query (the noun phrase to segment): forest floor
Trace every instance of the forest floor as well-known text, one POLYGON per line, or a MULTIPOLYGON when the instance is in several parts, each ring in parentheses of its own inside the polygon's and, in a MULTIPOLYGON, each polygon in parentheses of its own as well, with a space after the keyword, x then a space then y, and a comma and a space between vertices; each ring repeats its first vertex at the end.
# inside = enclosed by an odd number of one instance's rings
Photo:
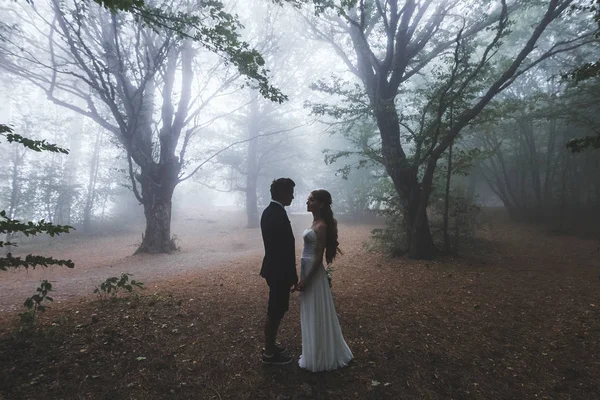
MULTIPOLYGON (((46 279, 52 282, 55 291, 54 298, 56 304, 90 295, 106 278, 119 275, 124 272, 132 274, 134 279, 150 284, 212 268, 222 268, 224 264, 253 255, 262 254, 263 246, 259 229, 244 229, 244 214, 227 210, 212 210, 187 214, 185 218, 173 219, 172 231, 181 250, 171 254, 143 254, 133 255, 140 243, 144 225, 134 223, 126 229, 111 229, 107 227, 97 234, 90 235, 75 231, 55 237, 17 238, 18 247, 13 249, 13 255, 40 254, 62 259, 72 259, 76 265, 74 269, 60 267, 38 268, 34 270, 17 269, 2 273, 0 280, 0 312, 22 310, 24 298, 33 294, 40 280, 46 279)), ((308 215, 298 214, 290 216, 297 227, 296 236, 309 221, 308 215)))
MULTIPOLYGON (((258 274, 262 251, 247 244, 247 252, 214 250, 219 243, 236 241, 237 235, 250 235, 239 229, 212 241, 213 253, 221 253, 205 265, 199 255, 207 250, 196 249, 154 260, 112 252, 121 270, 138 273, 168 263, 170 272, 158 273, 142 294, 113 301, 78 297, 79 291, 39 316, 35 328, 20 326, 17 311, 0 312, 0 399, 356 399, 600 399, 600 243, 596 240, 554 235, 530 225, 515 225, 496 217, 488 218, 478 233, 476 242, 459 257, 445 257, 432 261, 417 261, 365 251, 363 246, 373 226, 341 224, 339 237, 345 252, 336 262, 333 280, 334 297, 344 335, 355 357, 349 367, 328 373, 311 373, 300 369, 296 363, 281 367, 264 367, 259 360, 268 288, 258 274), (202 267, 191 268, 195 258, 202 267)), ((293 296, 279 339, 296 358, 301 352, 298 296, 293 296)), ((99 248, 96 253, 89 247, 96 247, 82 242, 72 251, 64 244, 62 250, 109 257, 99 248)), ((88 263, 105 273, 111 271, 102 260, 88 263)))

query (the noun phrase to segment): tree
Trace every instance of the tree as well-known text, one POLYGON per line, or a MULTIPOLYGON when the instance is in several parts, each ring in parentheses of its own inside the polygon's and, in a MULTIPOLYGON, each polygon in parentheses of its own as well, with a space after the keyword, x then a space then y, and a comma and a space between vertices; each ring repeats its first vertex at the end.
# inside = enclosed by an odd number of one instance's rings
MULTIPOLYGON (((596 77, 600 77, 600 60, 593 62, 587 62, 572 70, 569 74, 565 76, 571 79, 576 83, 596 77)), ((591 12, 596 23, 597 27, 595 34, 595 38, 600 38, 600 0, 592 0, 590 6, 581 6, 577 5, 572 8, 578 11, 591 12)))
MULTIPOLYGON (((571 80, 576 85, 587 80, 596 78, 600 78, 600 60, 593 62, 587 62, 576 68, 569 74, 565 76, 571 80)), ((567 142, 566 147, 576 153, 580 152, 589 148, 596 149, 600 149, 600 134, 573 139, 567 142)), ((597 24, 597 29, 595 33, 595 38, 600 38, 600 0, 595 0, 595 4, 588 7, 578 7, 579 10, 589 11, 594 14, 594 19, 597 24)))
MULTIPOLYGON (((185 174, 185 155, 190 141, 197 132, 194 122, 214 94, 201 93, 205 98, 192 97, 195 42, 199 42, 212 53, 217 53, 236 66, 241 74, 249 78, 260 93, 271 100, 279 102, 286 100, 280 91, 269 85, 262 57, 239 38, 237 19, 224 11, 223 3, 216 1, 190 6, 180 2, 179 7, 187 8, 186 17, 177 19, 160 31, 150 29, 142 22, 130 15, 107 12, 99 8, 75 0, 69 3, 51 0, 52 20, 48 22, 49 52, 47 61, 20 47, 25 40, 9 39, 0 53, 5 56, 0 66, 13 73, 22 76, 44 89, 52 101, 92 119, 116 137, 127 154, 132 190, 144 208, 146 226, 139 252, 171 252, 174 248, 170 233, 171 203, 173 192, 178 183, 188 178, 185 174), (162 102, 159 120, 154 119, 158 93, 162 102), (75 96, 85 103, 83 107, 68 100, 75 96), (109 111, 108 119, 103 112, 105 109, 109 111)), ((37 12, 37 23, 45 19, 37 12)), ((231 77, 221 85, 229 84, 235 79, 231 77)), ((201 83, 205 88, 209 81, 201 83)))
POLYGON ((579 33, 569 40, 550 42, 550 46, 539 46, 538 41, 553 21, 558 18, 573 4, 573 0, 552 0, 545 2, 545 9, 540 12, 540 5, 515 1, 509 5, 507 1, 493 2, 436 1, 432 0, 347 1, 315 1, 316 11, 322 16, 321 20, 311 22, 314 31, 324 40, 329 42, 336 53, 358 79, 365 94, 369 111, 377 124, 381 143, 381 160, 393 182, 406 213, 409 255, 414 258, 431 258, 435 250, 429 227, 427 208, 437 162, 441 156, 452 144, 463 129, 473 122, 492 99, 508 87, 521 75, 542 61, 558 53, 575 48, 589 41, 589 34, 579 33), (403 123, 403 99, 398 97, 410 82, 423 74, 427 75, 441 68, 441 79, 437 83, 437 95, 424 104, 420 135, 413 137, 414 154, 409 154, 402 130, 415 131, 403 123), (502 55, 501 48, 510 33, 511 18, 519 15, 516 11, 531 7, 535 14, 534 29, 523 38, 515 38, 514 53, 492 65, 502 55), (460 99, 464 106, 456 104, 460 99))
POLYGON ((285 115, 285 111, 273 106, 272 102, 266 101, 253 90, 249 89, 241 92, 249 96, 249 101, 239 111, 225 118, 233 128, 229 134, 220 133, 219 149, 204 162, 213 161, 212 174, 197 177, 196 182, 208 188, 222 192, 239 192, 243 194, 248 228, 257 228, 259 224, 259 203, 263 204, 271 196, 264 197, 258 187, 268 188, 273 178, 271 171, 277 171, 285 176, 294 176, 296 172, 302 169, 298 156, 302 154, 301 147, 291 135, 304 124, 292 125, 291 117, 285 115), (289 164, 291 160, 295 160, 293 164, 289 164))
POLYGON ((242 140, 245 146, 239 147, 237 151, 231 151, 224 154, 216 161, 234 169, 243 182, 233 177, 231 184, 232 188, 244 194, 248 228, 255 228, 259 227, 258 196, 259 178, 264 175, 267 170, 276 168, 276 164, 288 162, 299 154, 296 148, 286 134, 292 131, 297 127, 287 128, 285 118, 271 103, 261 99, 255 91, 249 91, 250 99, 246 112, 236 117, 242 132, 246 132, 247 138, 242 140))
POLYGON ((303 106, 296 105, 307 85, 303 84, 306 67, 301 61, 306 59, 308 52, 306 47, 299 38, 281 33, 292 26, 294 20, 282 8, 275 6, 258 7, 260 2, 249 3, 251 10, 244 16, 247 20, 245 33, 249 41, 261 54, 273 70, 271 82, 293 94, 284 107, 264 98, 256 89, 248 87, 238 91, 237 96, 232 96, 231 101, 240 103, 240 107, 223 118, 228 125, 222 129, 231 134, 220 135, 222 144, 217 156, 213 160, 215 169, 222 171, 219 177, 211 176, 213 183, 220 178, 227 185, 217 185, 208 183, 206 177, 196 180, 204 185, 220 191, 237 191, 243 195, 247 217, 247 227, 254 228, 259 227, 259 203, 263 203, 271 197, 263 198, 259 187, 268 188, 275 177, 269 174, 270 171, 290 171, 288 176, 296 176, 295 172, 302 170, 300 156, 304 149, 293 136, 306 124, 298 121, 303 106))
POLYGON ((93 210, 97 199, 97 186, 99 175, 100 156, 103 134, 103 129, 96 129, 93 145, 91 162, 90 162, 88 174, 88 183, 86 188, 84 209, 83 212, 83 228, 85 232, 89 232, 91 229, 91 223, 93 210))
POLYGON ((564 67, 553 65, 543 65, 527 74, 499 97, 489 109, 486 122, 472 129, 481 131, 476 136, 476 146, 483 149, 489 155, 479 165, 479 171, 492 190, 501 199, 513 220, 546 223, 569 220, 578 221, 596 215, 600 201, 600 180, 598 158, 594 152, 575 155, 559 144, 590 136, 591 131, 597 135, 599 122, 598 114, 600 110, 597 101, 598 83, 595 79, 564 91, 565 82, 556 79, 556 71, 564 67))

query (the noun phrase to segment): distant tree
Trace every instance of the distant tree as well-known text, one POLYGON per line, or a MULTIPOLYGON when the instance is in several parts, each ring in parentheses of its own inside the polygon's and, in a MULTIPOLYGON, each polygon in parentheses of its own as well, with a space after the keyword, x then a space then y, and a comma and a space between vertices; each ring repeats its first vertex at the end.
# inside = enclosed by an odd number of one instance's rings
MULTIPOLYGON (((256 91, 249 89, 241 91, 248 96, 249 100, 239 111, 225 118, 233 128, 229 134, 221 133, 218 148, 206 161, 212 162, 211 170, 215 173, 196 177, 196 182, 208 188, 222 192, 239 192, 243 194, 248 228, 257 228, 259 221, 259 204, 264 204, 265 199, 260 189, 261 185, 268 189, 276 171, 278 176, 289 170, 288 175, 293 176, 295 172, 301 171, 301 156, 303 151, 297 140, 293 138, 294 132, 305 124, 291 125, 293 120, 269 101, 265 101, 256 91), (229 141, 228 145, 223 141, 229 141)), ((266 199, 271 199, 269 194, 266 199)))
POLYGON ((91 230, 92 218, 92 214, 99 196, 98 197, 97 189, 99 177, 100 156, 102 145, 103 133, 104 133, 102 129, 96 129, 93 141, 92 154, 89 166, 88 175, 88 181, 85 193, 84 209, 82 218, 83 220, 83 227, 84 231, 88 232, 91 230))
POLYGON ((489 154, 479 165, 479 172, 494 193, 502 200, 512 219, 519 221, 532 221, 542 223, 574 221, 597 216, 600 205, 600 166, 597 153, 591 152, 576 155, 564 148, 561 144, 599 133, 600 107, 597 98, 600 80, 596 79, 564 90, 564 84, 554 76, 558 67, 552 65, 541 65, 498 97, 490 109, 487 121, 474 129, 479 131, 475 144, 489 154))
MULTIPOLYGON (((593 62, 588 62, 574 69, 571 73, 566 75, 569 78, 576 84, 591 79, 600 79, 600 60, 593 62)), ((600 149, 600 132, 596 135, 591 135, 580 138, 571 139, 565 146, 573 152, 577 153, 587 149, 600 149)), ((577 7, 578 10, 589 11, 594 14, 594 19, 597 24, 597 29, 595 33, 595 38, 600 38, 600 0, 593 0, 592 3, 596 3, 588 7, 583 6, 577 7)))
POLYGON ((295 137, 306 124, 298 121, 298 111, 303 110, 299 104, 296 110, 293 104, 294 100, 298 101, 301 93, 307 89, 302 78, 304 65, 299 60, 306 58, 307 48, 297 44, 298 40, 284 33, 289 28, 290 16, 285 14, 280 7, 268 6, 260 7, 261 1, 248 2, 251 9, 245 17, 250 21, 245 25, 248 40, 262 55, 274 71, 270 81, 296 95, 283 107, 266 99, 253 87, 242 88, 232 99, 242 105, 224 118, 230 128, 231 134, 222 134, 221 138, 228 137, 226 151, 216 150, 220 153, 214 159, 214 167, 220 171, 219 179, 228 184, 212 185, 204 178, 197 179, 203 184, 222 191, 237 191, 243 195, 248 228, 257 228, 259 223, 259 203, 264 203, 259 186, 269 187, 272 180, 277 177, 272 175, 276 171, 282 174, 284 169, 300 172, 301 168, 303 148, 295 137))
POLYGON ((230 188, 244 194, 247 217, 247 227, 252 228, 258 227, 259 217, 258 204, 259 200, 258 186, 261 177, 270 171, 278 169, 278 164, 288 163, 296 159, 301 152, 289 137, 289 133, 293 132, 298 126, 287 127, 286 117, 269 102, 262 100, 255 91, 247 92, 251 97, 244 113, 237 115, 233 120, 247 135, 246 139, 242 139, 240 145, 217 158, 218 163, 233 169, 237 174, 230 179, 230 188))

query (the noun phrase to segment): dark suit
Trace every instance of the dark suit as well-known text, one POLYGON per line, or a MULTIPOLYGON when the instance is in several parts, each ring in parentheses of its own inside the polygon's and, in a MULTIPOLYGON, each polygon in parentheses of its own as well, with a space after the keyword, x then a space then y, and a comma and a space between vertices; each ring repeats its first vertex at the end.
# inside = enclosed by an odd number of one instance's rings
POLYGON ((263 212, 261 219, 261 229, 265 251, 263 262, 260 275, 266 279, 270 286, 274 285, 281 286, 290 287, 298 282, 298 278, 296 270, 295 249, 295 241, 291 225, 284 208, 277 203, 271 202, 263 212))

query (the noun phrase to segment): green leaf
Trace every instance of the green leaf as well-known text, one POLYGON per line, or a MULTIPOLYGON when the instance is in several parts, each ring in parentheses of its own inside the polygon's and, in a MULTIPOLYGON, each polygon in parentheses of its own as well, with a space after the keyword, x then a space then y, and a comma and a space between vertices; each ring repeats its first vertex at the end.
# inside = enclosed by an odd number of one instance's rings
POLYGON ((68 225, 56 225, 44 221, 43 219, 36 223, 29 221, 24 223, 16 219, 13 219, 6 216, 6 213, 3 209, 0 213, 0 233, 10 233, 19 232, 24 234, 27 236, 32 235, 34 236, 41 233, 47 234, 51 236, 57 235, 61 233, 67 233, 76 228, 68 225))
POLYGON ((158 7, 138 1, 111 0, 96 0, 111 11, 127 11, 155 30, 169 30, 175 32, 182 38, 186 38, 202 44, 207 49, 224 57, 227 63, 235 65, 242 76, 246 77, 249 85, 258 89, 262 96, 274 102, 281 103, 289 99, 280 90, 269 83, 268 75, 269 71, 265 67, 265 61, 258 51, 251 48, 249 44, 241 39, 239 31, 242 26, 237 17, 225 11, 225 6, 220 0, 209 0, 198 2, 198 11, 190 13, 172 11, 171 6, 162 6, 158 7))
POLYGON ((0 134, 11 133, 13 132, 11 127, 10 129, 10 127, 6 125, 0 124, 0 134))
POLYGON ((31 298, 27 298, 24 303, 24 306, 29 309, 33 308, 33 299, 31 298))
POLYGON ((108 9, 114 12, 119 11, 131 11, 134 7, 137 8, 144 6, 145 4, 143 0, 94 0, 95 2, 108 9))
POLYGON ((9 268, 17 268, 22 267, 34 269, 39 266, 47 267, 50 265, 65 266, 69 268, 74 268, 74 264, 72 260, 68 260, 56 259, 52 257, 47 257, 29 254, 25 258, 12 256, 12 253, 7 253, 5 257, 0 257, 0 270, 5 271, 9 268))
POLYGON ((28 148, 36 152, 47 151, 58 153, 68 154, 70 152, 68 150, 57 146, 56 144, 49 143, 45 140, 33 140, 14 133, 9 133, 13 131, 8 127, 4 125, 0 125, 0 135, 5 136, 9 143, 19 143, 28 148))
POLYGON ((566 148, 571 150, 574 153, 578 153, 583 151, 587 149, 600 149, 600 135, 596 136, 588 136, 583 138, 573 139, 566 143, 566 148))

